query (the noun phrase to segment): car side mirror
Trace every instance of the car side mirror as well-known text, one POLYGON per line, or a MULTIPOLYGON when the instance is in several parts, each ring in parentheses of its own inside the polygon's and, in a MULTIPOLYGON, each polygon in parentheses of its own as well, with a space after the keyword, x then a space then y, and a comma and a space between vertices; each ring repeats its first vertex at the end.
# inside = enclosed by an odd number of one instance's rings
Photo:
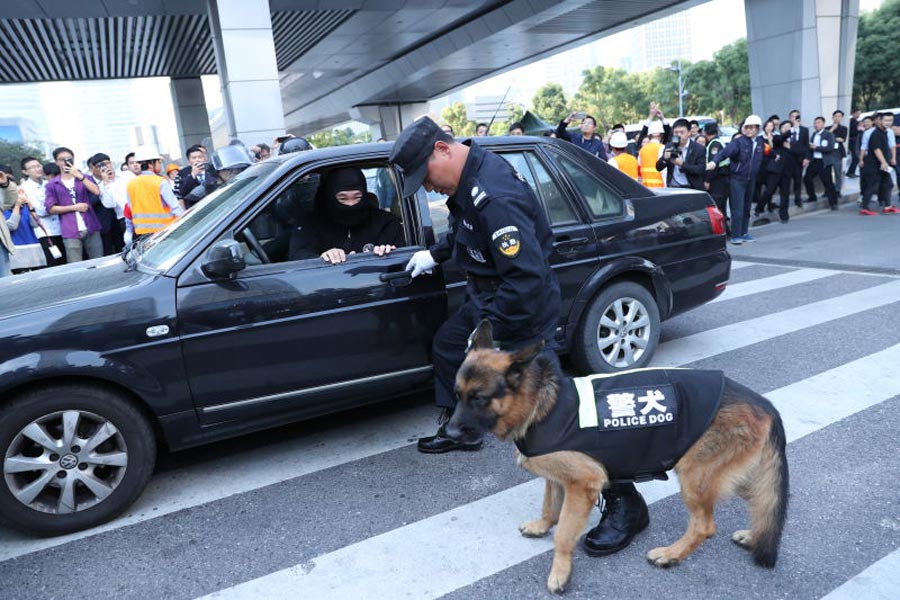
POLYGON ((201 267, 204 274, 212 279, 231 278, 237 273, 245 268, 246 264, 240 244, 232 239, 218 240, 208 251, 201 267))

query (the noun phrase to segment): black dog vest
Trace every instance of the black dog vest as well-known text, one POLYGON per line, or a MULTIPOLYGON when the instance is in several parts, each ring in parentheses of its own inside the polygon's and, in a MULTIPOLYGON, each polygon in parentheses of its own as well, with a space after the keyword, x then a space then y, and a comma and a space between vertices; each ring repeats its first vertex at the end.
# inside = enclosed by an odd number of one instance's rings
POLYGON ((544 419, 530 427, 524 437, 515 442, 519 450, 527 458, 567 450, 588 454, 603 464, 610 479, 617 481, 642 481, 656 478, 667 479, 665 472, 671 469, 710 425, 719 408, 726 378, 721 371, 684 369, 638 369, 617 375, 597 375, 581 378, 563 378, 555 406, 544 419))

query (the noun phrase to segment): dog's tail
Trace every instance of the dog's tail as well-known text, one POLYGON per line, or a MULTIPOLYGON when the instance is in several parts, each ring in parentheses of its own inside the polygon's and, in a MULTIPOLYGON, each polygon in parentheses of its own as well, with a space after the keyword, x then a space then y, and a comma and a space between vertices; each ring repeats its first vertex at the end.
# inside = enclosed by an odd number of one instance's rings
POLYGON ((786 516, 789 493, 789 474, 785 451, 786 445, 786 437, 782 421, 777 411, 766 400, 766 411, 772 419, 768 438, 762 450, 759 466, 751 484, 751 500, 750 498, 752 554, 755 563, 766 568, 774 567, 778 557, 778 551, 786 516))

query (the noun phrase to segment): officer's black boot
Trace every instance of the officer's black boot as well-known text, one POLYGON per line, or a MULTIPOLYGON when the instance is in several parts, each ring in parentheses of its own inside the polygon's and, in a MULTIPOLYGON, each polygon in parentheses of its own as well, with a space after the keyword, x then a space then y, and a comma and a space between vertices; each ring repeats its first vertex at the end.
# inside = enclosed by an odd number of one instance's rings
POLYGON ((418 451, 424 453, 443 453, 456 450, 471 451, 480 450, 483 440, 482 435, 464 431, 459 437, 449 437, 446 431, 446 426, 452 414, 453 410, 448 408, 444 408, 439 418, 439 427, 436 435, 418 439, 417 447, 418 451))
POLYGON ((583 540, 583 546, 586 553, 592 556, 602 556, 617 552, 628 546, 636 534, 646 528, 649 523, 649 517, 647 505, 632 483, 612 484, 602 491, 601 519, 597 526, 587 532, 583 540))

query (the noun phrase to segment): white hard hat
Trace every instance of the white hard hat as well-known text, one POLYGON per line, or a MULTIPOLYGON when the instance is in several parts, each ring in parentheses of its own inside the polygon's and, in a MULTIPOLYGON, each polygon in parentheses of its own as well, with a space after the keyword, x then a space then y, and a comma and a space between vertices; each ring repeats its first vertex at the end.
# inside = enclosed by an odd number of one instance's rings
POLYGON ((614 148, 625 148, 628 142, 627 137, 625 133, 621 131, 615 131, 610 138, 610 146, 614 148))
POLYGON ((754 114, 750 114, 746 119, 744 123, 745 126, 753 126, 753 125, 761 127, 762 123, 760 117, 754 114))
POLYGON ((134 157, 135 161, 140 162, 158 160, 162 157, 155 145, 149 144, 145 144, 137 147, 134 152, 134 157))
POLYGON ((661 120, 655 120, 650 123, 648 130, 648 135, 659 135, 664 134, 664 129, 663 124, 661 120))

